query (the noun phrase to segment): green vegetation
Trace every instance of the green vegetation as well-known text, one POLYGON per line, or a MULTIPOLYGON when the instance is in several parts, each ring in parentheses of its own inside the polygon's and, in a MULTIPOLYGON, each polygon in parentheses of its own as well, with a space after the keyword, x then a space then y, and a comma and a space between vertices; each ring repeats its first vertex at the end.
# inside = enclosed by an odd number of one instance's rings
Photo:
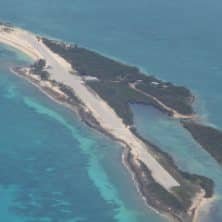
POLYGON ((129 74, 135 74, 140 73, 138 69, 112 60, 89 50, 75 46, 68 46, 63 43, 61 43, 43 38, 43 42, 52 50, 57 53, 61 56, 65 58, 74 68, 76 70, 82 75, 93 76, 97 77, 102 80, 117 80, 124 77, 129 74))
POLYGON ((222 163, 222 132, 219 130, 212 127, 203 125, 195 122, 193 121, 182 121, 183 126, 190 132, 195 140, 198 141, 201 146, 205 149, 220 163, 222 163))
POLYGON ((160 200, 162 201, 160 202, 171 208, 175 210, 175 209, 179 211, 186 211, 186 208, 182 205, 184 205, 184 203, 172 193, 171 193, 166 190, 159 184, 153 180, 147 187, 148 188, 150 193, 157 195, 159 201, 160 200))
POLYGON ((41 59, 37 61, 32 65, 31 66, 31 72, 36 75, 41 76, 39 77, 43 80, 48 80, 50 76, 50 74, 45 70, 44 69, 46 65, 46 61, 42 59, 41 59))
POLYGON ((70 63, 75 70, 77 70, 80 75, 85 76, 93 76, 99 80, 95 82, 91 81, 86 82, 93 89, 110 104, 123 119, 125 123, 131 125, 133 122, 132 114, 129 109, 128 103, 137 103, 141 102, 147 104, 151 104, 171 115, 169 112, 159 105, 155 101, 150 95, 156 98, 166 105, 182 114, 193 114, 192 103, 192 96, 189 90, 183 87, 174 86, 173 84, 161 81, 152 76, 148 76, 140 72, 138 68, 121 63, 105 57, 95 52, 76 46, 66 45, 62 43, 43 38, 43 42, 52 50, 60 55, 70 63))
POLYGON ((180 200, 174 194, 169 192, 166 190, 154 180, 152 176, 150 171, 143 162, 139 161, 140 162, 136 162, 132 154, 129 152, 127 156, 127 162, 130 168, 134 173, 136 180, 138 183, 139 188, 141 192, 145 198, 147 203, 160 211, 168 212, 169 213, 174 216, 178 217, 181 212, 185 214, 186 210, 180 200))
POLYGON ((145 80, 144 81, 137 84, 137 88, 159 99, 159 100, 164 102, 164 104, 176 110, 180 113, 187 115, 192 114, 193 112, 191 104, 193 99, 191 94, 190 94, 189 90, 184 87, 175 86, 171 83, 159 84, 154 87, 150 87, 150 85, 149 81, 145 80))
POLYGON ((176 197, 177 200, 183 208, 184 209, 188 209, 190 206, 192 198, 195 196, 196 192, 200 190, 200 188, 204 189, 206 193, 205 196, 207 198, 211 197, 213 195, 214 183, 212 180, 204 176, 193 174, 188 173, 181 170, 175 165, 174 161, 171 156, 163 151, 157 146, 151 143, 139 135, 135 128, 131 128, 131 131, 146 144, 149 148, 149 152, 153 153, 153 154, 161 165, 180 183, 180 187, 177 187, 173 188, 173 193, 170 193, 171 197, 167 197, 168 195, 163 193, 159 187, 154 184, 154 188, 153 192, 160 194, 159 198, 163 198, 162 201, 164 201, 165 197, 169 198, 171 200, 168 200, 174 202, 176 197))
POLYGON ((14 27, 12 24, 5 22, 0 22, 0 25, 3 31, 6 32, 12 32, 14 27))
MULTIPOLYGON (((193 199, 200 190, 201 188, 205 189, 205 182, 209 184, 209 188, 213 188, 213 183, 210 179, 200 176, 182 172, 175 166, 173 161, 171 159, 171 165, 168 165, 168 169, 172 175, 176 178, 180 185, 179 187, 174 187, 170 192, 166 190, 159 184, 154 180, 149 169, 140 160, 138 165, 135 160, 132 154, 128 154, 127 161, 130 167, 133 171, 138 182, 139 188, 142 193, 146 198, 147 203, 160 211, 167 212, 178 220, 175 221, 192 221, 192 214, 191 216, 187 214, 188 210, 192 203, 193 199)), ((207 194, 207 190, 205 197, 209 197, 213 194, 207 194)), ((157 155, 163 156, 163 154, 157 151, 157 155)), ((166 157, 170 162, 170 157, 166 157)))
MULTIPOLYGON (((156 98, 169 107, 183 114, 193 114, 192 103, 193 97, 187 88, 175 86, 173 84, 161 81, 152 76, 147 76, 142 73, 135 67, 126 65, 105 57, 89 50, 75 46, 68 45, 54 41, 43 39, 44 43, 52 50, 66 59, 79 74, 83 76, 89 76, 96 77, 98 81, 86 80, 87 85, 95 91, 106 101, 107 101, 120 117, 124 120, 125 124, 133 125, 133 115, 128 104, 136 103, 140 103, 154 106, 169 114, 169 112, 159 105, 152 97, 156 98)), ((192 199, 201 187, 206 190, 206 197, 212 196, 213 190, 213 182, 209 179, 201 176, 188 174, 181 171, 176 167, 172 159, 166 154, 161 151, 155 146, 144 140, 149 146, 151 151, 158 160, 175 178, 179 182, 181 186, 174 189, 172 193, 167 191, 152 179, 152 177, 146 166, 141 161, 139 169, 135 164, 129 154, 128 160, 133 168, 139 182, 141 192, 147 197, 148 202, 152 202, 152 205, 158 209, 162 209, 165 211, 173 211, 185 213, 190 206, 192 199), (146 176, 143 175, 144 171, 146 176)), ((133 133, 136 130, 132 129, 133 133)))
POLYGON ((75 94, 72 88, 62 83, 55 82, 57 83, 54 83, 58 86, 61 91, 65 93, 68 97, 68 102, 75 105, 77 102, 79 106, 81 103, 81 102, 75 94))
POLYGON ((192 181, 192 182, 201 186, 205 191, 206 192, 205 197, 208 198, 212 197, 213 193, 214 183, 211 179, 207 178, 207 177, 194 174, 190 174, 185 172, 181 172, 182 176, 188 180, 192 181))
POLYGON ((88 85, 96 91, 104 100, 108 101, 109 105, 114 108, 114 109, 119 116, 124 120, 125 124, 132 125, 133 123, 133 115, 129 105, 131 103, 141 103, 149 105, 153 104, 154 103, 150 99, 134 90, 130 88, 125 84, 121 82, 120 83, 116 83, 108 84, 104 82, 92 81, 88 81, 88 85))
POLYGON ((40 59, 37 61, 32 65, 30 66, 32 67, 34 71, 39 72, 37 71, 41 71, 45 68, 46 64, 46 61, 42 59, 40 59))
POLYGON ((159 199, 168 206, 169 206, 174 209, 180 210, 184 210, 183 202, 182 202, 171 193, 170 193, 167 191, 160 185, 154 181, 153 182, 149 187, 150 194, 151 193, 155 193, 160 197, 159 199))

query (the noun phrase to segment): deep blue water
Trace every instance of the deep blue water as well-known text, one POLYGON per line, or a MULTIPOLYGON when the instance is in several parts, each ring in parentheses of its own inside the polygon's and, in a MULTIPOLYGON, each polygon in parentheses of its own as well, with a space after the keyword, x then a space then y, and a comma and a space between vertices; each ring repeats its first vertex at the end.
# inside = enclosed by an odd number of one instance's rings
MULTIPOLYGON (((189 0, 185 1, 155 0, 140 0, 136 1, 130 0, 113 1, 103 0, 68 0, 64 1, 58 0, 41 0, 37 1, 21 0, 17 3, 13 0, 1 1, 0 19, 39 33, 82 45, 93 49, 131 64, 138 65, 146 71, 163 79, 189 87, 197 97, 196 109, 205 121, 222 129, 222 100, 221 93, 222 71, 221 59, 222 55, 222 31, 220 27, 222 4, 220 0, 189 0)), ((161 148, 170 153, 178 164, 190 171, 207 175, 216 181, 216 192, 219 199, 222 193, 219 188, 222 180, 221 169, 191 138, 181 127, 177 122, 168 119, 153 109, 134 106, 138 128, 143 135, 161 146, 161 148)), ((87 131, 85 127, 77 136, 73 136, 72 130, 63 124, 55 118, 50 117, 52 110, 56 110, 60 118, 67 119, 72 127, 81 126, 78 121, 73 119, 66 111, 47 100, 31 87, 22 82, 21 89, 23 97, 29 97, 23 103, 19 102, 20 109, 28 109, 30 114, 24 114, 24 118, 33 114, 33 118, 25 120, 30 124, 37 119, 39 124, 44 119, 43 129, 51 133, 56 126, 52 124, 60 124, 64 131, 69 131, 69 136, 65 135, 55 140, 55 144, 60 143, 68 145, 65 150, 73 144, 81 144, 78 139, 83 137, 94 143, 98 138, 92 132, 86 135, 81 133, 87 131), (47 111, 42 111, 43 106, 50 110, 50 116, 47 111), (63 141, 70 141, 69 145, 63 141), (50 119, 50 124, 45 119, 50 119), (40 107, 36 108, 36 102, 40 107)), ((114 186, 121 197, 115 194, 112 195, 115 200, 116 205, 122 206, 127 205, 136 212, 147 212, 150 216, 150 211, 144 209, 143 205, 137 198, 136 192, 121 164, 112 164, 109 157, 113 155, 120 161, 119 149, 109 149, 109 147, 119 147, 103 137, 98 140, 106 147, 102 155, 105 160, 101 168, 109 178, 113 190, 114 186), (122 174, 126 176, 122 180, 122 174), (122 173, 118 174, 119 168, 122 173)), ((9 77, 8 70, 14 55, 8 52, 8 59, 0 59, 1 70, 1 82, 12 96, 16 87, 21 81, 14 77, 9 77), (2 83, 3 78, 6 83, 2 83)), ((106 197, 98 198, 95 205, 102 209, 98 214, 103 222, 103 213, 110 216, 104 221, 113 220, 117 208, 109 205, 106 197)), ((212 209, 206 221, 222 221, 221 211, 222 205, 218 200, 212 209)), ((10 112, 6 108, 4 113, 16 119, 18 127, 13 132, 19 132, 24 120, 16 117, 16 104, 12 102, 10 112)), ((95 192, 101 192, 101 186, 86 181, 90 176, 96 178, 89 173, 85 178, 83 184, 90 184, 86 190, 95 189, 91 196, 97 196, 95 192)), ((87 154, 83 154, 81 163, 89 166, 90 159, 87 154)), ((4 98, 5 103, 19 100, 17 93, 12 99, 4 98)), ((28 133, 40 136, 45 133, 37 132, 30 126, 32 130, 28 133)), ((26 139, 27 144, 31 143, 34 138, 29 135, 26 139)), ((147 216, 152 221, 159 221, 158 217, 147 216)), ((86 209, 81 215, 91 215, 86 209)), ((9 203, 12 195, 4 198, 9 203)), ((144 221, 140 217, 133 221, 144 221)), ((52 143, 52 138, 47 137, 48 141, 52 143)), ((43 150, 49 150, 49 144, 43 150)), ((14 144, 20 144, 16 139, 14 144)), ((6 127, 1 124, 2 130, 6 127)), ((6 146, 0 143, 1 148, 6 146)), ((83 165, 78 167, 83 170, 83 165)))

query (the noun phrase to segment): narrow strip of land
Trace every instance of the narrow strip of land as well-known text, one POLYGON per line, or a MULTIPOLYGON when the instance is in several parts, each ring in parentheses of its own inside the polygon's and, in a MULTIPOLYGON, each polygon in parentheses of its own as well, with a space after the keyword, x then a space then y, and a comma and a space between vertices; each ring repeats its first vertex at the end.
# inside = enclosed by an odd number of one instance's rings
POLYGON ((170 113, 172 113, 172 116, 177 119, 190 119, 194 118, 194 115, 185 115, 180 113, 166 105, 158 99, 155 97, 149 94, 144 92, 136 87, 137 83, 137 82, 133 83, 130 83, 129 85, 131 88, 153 100, 165 110, 170 113))
POLYGON ((35 60, 42 59, 46 61, 48 68, 47 70, 50 74, 50 79, 64 84, 72 88, 78 98, 82 101, 85 106, 93 115, 103 128, 106 130, 117 139, 122 141, 130 147, 132 154, 146 165, 151 172, 152 176, 156 182, 169 191, 174 187, 181 186, 178 182, 153 156, 149 151, 149 147, 133 134, 130 130, 107 103, 91 90, 89 90, 80 76, 71 74, 72 68, 70 64, 61 57, 50 50, 42 41, 42 40, 33 34, 17 28, 13 28, 13 30, 9 31, 0 30, 0 42, 9 45, 22 51, 35 60))

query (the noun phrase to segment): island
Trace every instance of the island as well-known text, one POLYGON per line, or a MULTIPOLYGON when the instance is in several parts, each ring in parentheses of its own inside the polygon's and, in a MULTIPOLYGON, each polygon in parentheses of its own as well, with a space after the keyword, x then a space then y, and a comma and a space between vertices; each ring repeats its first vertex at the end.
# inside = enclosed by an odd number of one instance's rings
POLYGON ((66 106, 78 114, 83 121, 93 128, 111 137, 122 145, 123 149, 123 159, 124 163, 131 173, 139 192, 143 197, 147 204, 162 214, 181 222, 191 222, 195 220, 202 202, 213 196, 213 181, 203 176, 189 174, 178 169, 173 160, 169 155, 161 151, 158 147, 141 137, 137 132, 133 124, 133 115, 129 106, 130 103, 140 103, 152 105, 171 116, 183 120, 191 119, 194 115, 192 105, 194 98, 189 90, 184 87, 174 85, 170 83, 162 81, 152 76, 148 76, 142 73, 135 67, 129 66, 105 57, 93 51, 74 45, 67 44, 36 35, 24 30, 11 26, 0 24, 0 42, 11 46, 23 52, 33 59, 33 64, 25 67, 14 67, 12 70, 15 74, 27 80, 57 102, 66 106))
POLYGON ((78 74, 82 76, 86 84, 90 87, 105 100, 109 103, 109 104, 123 120, 126 125, 133 125, 133 117, 129 105, 131 103, 141 103, 154 106, 159 109, 177 118, 190 118, 194 113, 192 106, 193 99, 194 99, 190 91, 184 87, 176 86, 168 82, 164 82, 152 76, 148 76, 140 72, 138 68, 127 65, 121 63, 105 57, 97 53, 84 48, 79 47, 76 45, 66 45, 63 43, 49 40, 45 38, 42 38, 44 44, 46 44, 51 50, 60 55, 71 64, 72 68, 78 72, 78 74))
POLYGON ((211 154, 211 156, 221 164, 222 164, 222 132, 218 129, 215 128, 211 126, 203 125, 202 123, 195 121, 189 120, 185 121, 181 121, 184 127, 185 128, 189 131, 195 140, 199 142, 199 143, 205 150, 211 154))

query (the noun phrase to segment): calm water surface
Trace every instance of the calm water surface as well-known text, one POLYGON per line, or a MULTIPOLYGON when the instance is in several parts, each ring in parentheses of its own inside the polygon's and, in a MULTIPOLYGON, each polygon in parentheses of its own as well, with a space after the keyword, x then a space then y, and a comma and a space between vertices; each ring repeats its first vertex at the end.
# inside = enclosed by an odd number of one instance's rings
POLYGON ((7 222, 35 222, 39 221, 54 222, 95 221, 104 221, 135 222, 148 220, 162 222, 163 219, 146 208, 144 203, 139 196, 128 173, 121 163, 121 149, 118 144, 88 128, 73 114, 61 106, 56 104, 24 80, 10 73, 9 68, 13 66, 25 64, 29 62, 24 56, 15 52, 8 48, 0 47, 0 99, 1 103, 0 110, 1 121, 0 130, 0 192, 1 196, 0 205, 0 220, 7 222))
MULTIPOLYGON (((159 0, 140 0, 136 1, 130 0, 113 1, 103 0, 68 0, 64 1, 58 0, 42 0, 36 1, 22 0, 15 6, 15 0, 6 1, 0 0, 1 4, 0 13, 0 19, 11 22, 16 25, 21 26, 32 31, 82 45, 93 49, 131 64, 138 65, 149 73, 156 75, 162 79, 184 85, 190 88, 197 97, 196 108, 203 120, 222 129, 222 99, 221 95, 222 67, 221 63, 222 53, 222 31, 220 27, 222 4, 220 0, 194 0, 181 1, 159 0)), ((116 145, 102 137, 98 140, 97 136, 89 134, 80 134, 87 129, 81 130, 77 137, 69 127, 76 127, 78 121, 73 122, 73 117, 62 109, 48 101, 43 103, 46 99, 23 82, 22 100, 19 104, 27 109, 20 112, 26 117, 33 115, 31 119, 24 121, 23 117, 17 118, 16 104, 12 103, 10 111, 4 108, 10 120, 14 118, 13 125, 17 125, 17 129, 9 130, 8 133, 19 132, 22 124, 26 128, 25 123, 32 125, 32 121, 38 118, 38 124, 44 124, 43 129, 48 129, 52 134, 48 139, 51 143, 56 132, 60 135, 59 129, 52 133, 53 129, 62 128, 68 135, 54 138, 55 144, 61 143, 67 147, 62 150, 69 150, 70 144, 82 144, 78 137, 88 138, 86 144, 103 143, 104 145, 98 147, 107 147, 103 153, 100 148, 102 168, 112 185, 104 186, 117 190, 112 194, 115 204, 108 204, 107 197, 101 194, 101 186, 96 183, 92 195, 100 194, 100 200, 95 198, 97 209, 105 209, 104 214, 109 215, 105 221, 116 220, 116 209, 125 209, 127 205, 136 212, 145 212, 141 203, 133 200, 137 195, 130 184, 130 180, 123 186, 125 179, 121 179, 123 175, 116 173, 120 170, 128 178, 121 166, 104 160, 113 155, 120 159, 119 149, 113 149, 116 145), (69 124, 68 128, 46 111, 42 111, 43 107, 55 111, 63 119, 68 119, 69 124), (127 194, 128 188, 133 197, 130 201, 127 194), (135 206, 139 206, 141 210, 137 210, 135 206), (116 154, 107 154, 108 151, 116 154), (50 119, 50 123, 44 119, 50 119)), ((190 135, 182 129, 178 122, 170 120, 155 110, 139 106, 133 106, 136 122, 141 133, 145 137, 155 142, 172 155, 179 166, 185 168, 189 171, 206 175, 214 179, 216 184, 216 193, 219 199, 214 205, 205 221, 222 221, 220 198, 222 194, 221 188, 221 167, 191 139, 190 135)), ((13 55, 10 54, 8 60, 1 57, 0 64, 2 68, 1 83, 8 91, 8 97, 12 97, 10 101, 17 100, 18 95, 14 93, 14 88, 18 87, 19 81, 13 77, 9 77, 7 68, 11 63, 13 55)), ((39 137, 44 133, 38 131, 33 127, 29 126, 30 130, 26 134, 26 143, 32 143, 32 133, 39 137)), ((13 196, 14 189, 22 189, 14 186, 6 186, 10 195, 6 196, 5 202, 9 203, 13 196)), ((80 170, 83 171, 84 159, 87 166, 90 166, 87 152, 84 148, 80 170)), ((75 213, 75 215, 89 215, 90 207, 82 213, 75 213)), ((42 149, 49 153, 48 149, 52 149, 53 145, 45 145, 42 149)), ((86 180, 95 177, 87 171, 86 180)), ((158 217, 149 219, 156 222, 162 219, 158 217)), ((144 221, 140 217, 134 221, 144 221)), ((95 184, 83 181, 82 184, 95 184)), ((81 203, 75 209, 81 209, 81 203)), ((20 144, 15 140, 16 145, 13 149, 20 144)), ((2 129, 7 130, 3 123, 2 129)), ((1 147, 6 147, 2 141, 1 147)), ((100 221, 103 216, 100 211, 100 221)), ((20 171, 14 174, 21 175, 20 171)), ((43 177, 38 179, 43 182, 43 177)), ((83 127, 79 122, 79 128, 83 127)), ((36 145, 40 150, 40 145, 36 145)), ((40 155, 43 151, 39 150, 40 155)))

